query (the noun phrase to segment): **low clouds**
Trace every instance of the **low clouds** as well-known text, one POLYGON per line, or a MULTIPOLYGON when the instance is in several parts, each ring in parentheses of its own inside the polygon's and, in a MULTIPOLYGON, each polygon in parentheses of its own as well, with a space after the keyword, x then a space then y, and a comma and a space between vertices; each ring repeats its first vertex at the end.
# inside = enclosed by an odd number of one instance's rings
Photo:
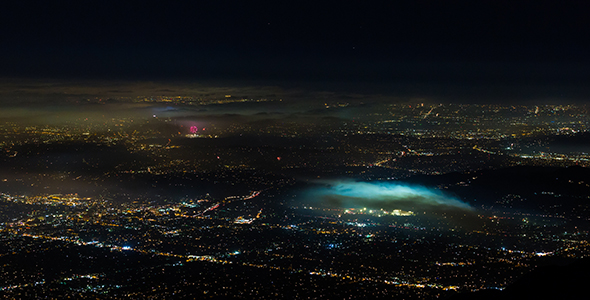
POLYGON ((308 198, 321 202, 321 204, 333 207, 350 208, 358 208, 381 209, 390 210, 397 209, 417 211, 458 212, 471 212, 472 208, 467 204, 456 199, 437 190, 420 186, 403 185, 398 183, 381 182, 377 183, 371 182, 365 182, 343 181, 334 180, 334 181, 323 182, 324 186, 311 189, 308 192, 308 198))
POLYGON ((73 81, 57 80, 7 79, 0 82, 0 123, 9 122, 25 125, 60 125, 74 122, 97 123, 102 124, 108 120, 121 118, 134 119, 150 119, 155 115, 160 118, 189 119, 219 123, 241 123, 256 122, 267 119, 303 123, 317 123, 318 117, 335 117, 349 119, 362 108, 363 112, 371 110, 371 106, 362 103, 377 101, 380 95, 366 95, 330 92, 319 90, 307 90, 297 87, 286 88, 270 85, 258 85, 251 83, 222 84, 209 82, 178 82, 120 81, 73 81), (165 97, 186 97, 197 102, 188 104, 178 101, 164 102, 165 97), (227 102, 227 98, 234 99, 251 99, 264 101, 240 102, 227 102), (334 106, 338 103, 345 103, 346 107, 334 106), (202 101, 203 105, 194 105, 202 101), (326 105, 330 105, 331 109, 326 109, 326 105))
POLYGON ((232 83, 224 84, 207 81, 186 81, 170 82, 89 80, 84 81, 66 80, 18 79, 2 78, 0 85, 0 105, 46 104, 77 103, 89 98, 102 98, 103 100, 122 97, 126 102, 138 97, 169 96, 183 96, 208 99, 214 99, 223 98, 227 95, 252 98, 266 98, 266 95, 274 95, 278 98, 283 98, 284 90, 279 87, 266 84, 264 85, 232 83))

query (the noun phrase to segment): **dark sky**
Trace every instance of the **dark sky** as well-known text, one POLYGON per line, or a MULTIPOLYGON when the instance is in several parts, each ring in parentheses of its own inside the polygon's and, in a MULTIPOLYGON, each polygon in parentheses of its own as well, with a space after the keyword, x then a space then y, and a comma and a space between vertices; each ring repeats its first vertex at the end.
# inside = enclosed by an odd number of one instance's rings
POLYGON ((586 84, 590 79, 590 47, 587 41, 590 36, 589 5, 582 1, 393 1, 389 3, 360 1, 230 1, 4 1, 0 7, 0 78, 35 78, 124 80, 224 80, 266 82, 322 84, 348 86, 403 86, 422 85, 431 87, 482 86, 498 85, 528 89, 537 86, 556 86, 555 95, 567 93, 582 97, 589 94, 586 84))

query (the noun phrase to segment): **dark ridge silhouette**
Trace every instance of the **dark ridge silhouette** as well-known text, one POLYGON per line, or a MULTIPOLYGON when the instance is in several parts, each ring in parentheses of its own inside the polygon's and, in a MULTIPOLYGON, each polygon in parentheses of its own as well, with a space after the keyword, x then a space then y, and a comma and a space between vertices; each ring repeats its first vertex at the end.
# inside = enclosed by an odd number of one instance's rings
POLYGON ((514 299, 588 299, 587 288, 588 270, 590 266, 590 257, 585 257, 565 266, 555 265, 551 265, 540 267, 522 277, 502 291, 496 290, 484 290, 476 292, 460 294, 452 296, 447 300, 469 300, 476 299, 480 300, 497 299, 509 300, 514 299))
POLYGON ((449 186, 446 191, 454 193, 466 201, 477 198, 477 203, 493 205, 496 200, 507 194, 520 194, 529 198, 534 198, 534 201, 523 202, 519 204, 521 209, 535 209, 542 205, 550 205, 556 201, 563 202, 562 200, 552 197, 543 197, 542 191, 558 194, 569 195, 568 202, 575 204, 586 199, 571 198, 571 196, 586 197, 589 191, 588 187, 576 183, 587 180, 590 176, 590 168, 575 166, 565 168, 557 167, 546 167, 519 166, 493 170, 482 170, 469 173, 459 173, 455 172, 437 176, 423 175, 414 176, 403 180, 406 182, 422 184, 428 186, 444 185, 449 186), (466 182, 469 186, 454 186, 459 182, 466 182))

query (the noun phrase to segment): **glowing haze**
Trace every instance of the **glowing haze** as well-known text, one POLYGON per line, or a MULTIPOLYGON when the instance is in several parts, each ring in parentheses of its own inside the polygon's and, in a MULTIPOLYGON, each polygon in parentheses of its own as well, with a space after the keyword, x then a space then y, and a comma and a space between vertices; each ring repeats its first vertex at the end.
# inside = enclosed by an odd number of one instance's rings
POLYGON ((397 183, 385 182, 360 182, 335 180, 333 181, 322 181, 323 186, 314 188, 308 191, 308 199, 322 202, 321 204, 334 207, 355 208, 385 209, 387 210, 398 209, 418 211, 471 211, 472 209, 469 205, 441 192, 441 191, 421 186, 411 185, 405 185, 397 183))

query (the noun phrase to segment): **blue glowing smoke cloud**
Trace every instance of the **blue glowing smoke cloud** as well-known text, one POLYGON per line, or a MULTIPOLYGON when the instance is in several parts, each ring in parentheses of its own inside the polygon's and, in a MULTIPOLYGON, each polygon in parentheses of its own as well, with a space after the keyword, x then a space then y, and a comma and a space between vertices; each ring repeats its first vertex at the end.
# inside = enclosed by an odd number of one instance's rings
POLYGON ((308 194, 308 198, 320 201, 325 205, 337 207, 344 207, 355 208, 365 207, 373 209, 393 209, 416 210, 430 211, 435 210, 448 210, 471 211, 472 209, 469 205, 454 198, 438 190, 421 186, 411 185, 405 185, 397 183, 385 182, 365 182, 343 181, 333 180, 335 181, 322 181, 322 186, 311 189, 308 194))

